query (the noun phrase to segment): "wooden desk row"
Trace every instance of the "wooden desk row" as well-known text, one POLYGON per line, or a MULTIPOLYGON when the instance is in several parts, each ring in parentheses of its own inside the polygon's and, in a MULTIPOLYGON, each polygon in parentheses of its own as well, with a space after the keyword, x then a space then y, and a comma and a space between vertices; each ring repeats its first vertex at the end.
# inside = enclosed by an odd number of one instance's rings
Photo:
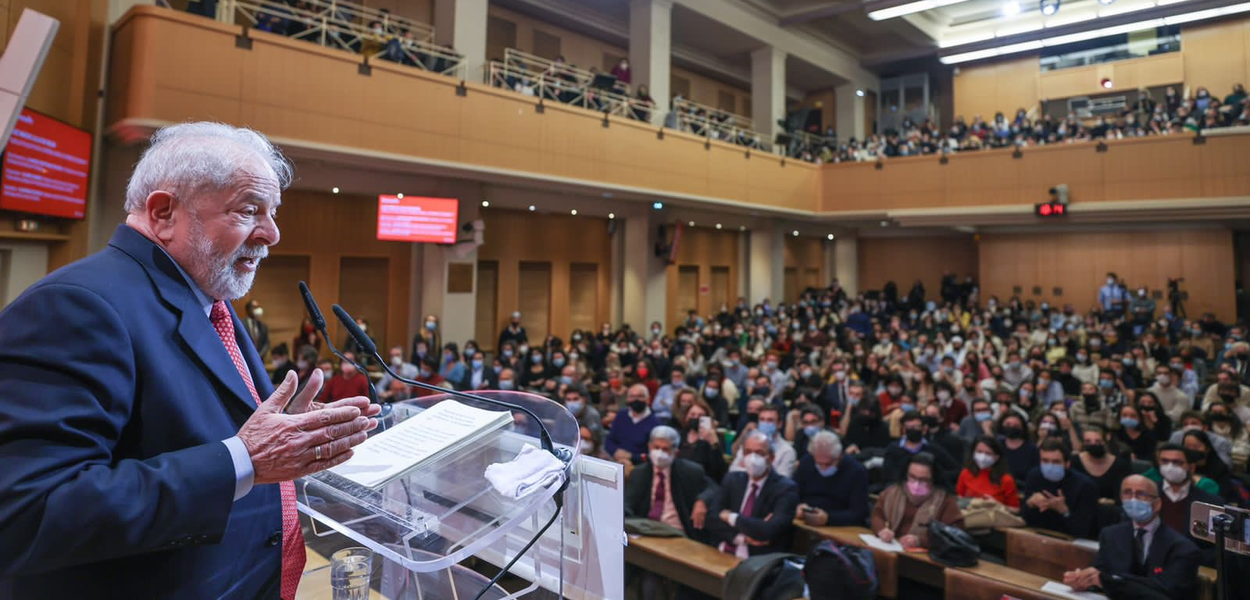
POLYGON ((723 584, 726 574, 740 562, 736 557, 719 551, 715 548, 690 539, 677 537, 669 538, 630 536, 625 551, 626 562, 681 584, 717 598, 721 597, 723 584))

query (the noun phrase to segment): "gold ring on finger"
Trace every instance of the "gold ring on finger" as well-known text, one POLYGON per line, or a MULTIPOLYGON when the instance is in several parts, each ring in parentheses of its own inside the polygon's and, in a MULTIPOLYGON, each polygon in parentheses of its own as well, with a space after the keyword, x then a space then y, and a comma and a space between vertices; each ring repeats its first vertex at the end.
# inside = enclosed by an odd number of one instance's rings
POLYGON ((315 446, 315 459, 317 460, 321 460, 322 458, 322 450, 320 445, 316 445, 318 446, 315 446))

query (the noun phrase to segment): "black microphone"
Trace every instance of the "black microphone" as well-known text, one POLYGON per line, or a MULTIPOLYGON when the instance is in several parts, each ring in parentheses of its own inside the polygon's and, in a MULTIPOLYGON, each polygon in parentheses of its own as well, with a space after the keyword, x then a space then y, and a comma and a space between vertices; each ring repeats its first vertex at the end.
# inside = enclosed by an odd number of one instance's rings
POLYGON ((383 369, 395 379, 418 388, 455 397, 482 402, 522 412, 534 420, 540 430, 540 442, 543 449, 549 452, 566 464, 572 460, 572 454, 564 450, 556 451, 550 435, 542 420, 529 408, 501 400, 441 387, 402 377, 391 368, 376 351, 376 344, 361 330, 354 320, 341 306, 334 304, 332 310, 351 336, 363 350, 377 357, 383 369))
MULTIPOLYGON (((377 397, 377 393, 367 370, 356 361, 348 359, 336 348, 327 332, 326 322, 306 283, 301 280, 298 285, 309 316, 313 323, 314 328, 320 333, 333 355, 355 366, 366 379, 370 401, 374 404, 381 404, 377 397)), ((383 404, 383 412, 375 418, 380 418, 389 413, 389 407, 383 404)), ((353 339, 359 340, 353 334, 353 339)), ((377 354, 374 350, 370 354, 377 354)))

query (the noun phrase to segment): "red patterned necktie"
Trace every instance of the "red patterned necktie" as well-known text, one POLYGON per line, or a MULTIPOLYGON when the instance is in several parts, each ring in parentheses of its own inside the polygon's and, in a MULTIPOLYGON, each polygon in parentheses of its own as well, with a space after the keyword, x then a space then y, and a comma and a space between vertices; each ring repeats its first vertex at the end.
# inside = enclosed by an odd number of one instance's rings
POLYGON ((665 506, 666 486, 664 473, 659 470, 656 474, 657 480, 655 486, 653 501, 648 517, 650 520, 660 521, 662 517, 665 506))
MULTIPOLYGON (((745 517, 751 517, 759 489, 760 483, 750 482, 747 495, 741 511, 738 518, 745 517)), ((736 554, 737 546, 733 544, 726 544, 726 552, 730 554, 736 554)))
MULTIPOLYGON (((296 494, 293 482, 285 481, 280 484, 283 530, 281 578, 281 600, 293 600, 306 562, 306 550, 296 508, 296 494)), ((219 336, 258 408, 261 401, 236 340, 233 321, 225 301, 218 301, 213 304, 210 316, 210 321, 219 336)))

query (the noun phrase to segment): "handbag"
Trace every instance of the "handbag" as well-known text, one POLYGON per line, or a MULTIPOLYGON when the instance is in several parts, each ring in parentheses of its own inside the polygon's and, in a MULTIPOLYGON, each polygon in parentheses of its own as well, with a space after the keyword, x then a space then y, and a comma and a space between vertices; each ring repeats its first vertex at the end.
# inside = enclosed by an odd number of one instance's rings
POLYGON ((961 509, 964 520, 964 526, 966 530, 975 534, 983 533, 996 528, 1016 528, 1025 527, 1025 521, 1018 515, 1013 513, 1000 503, 987 499, 980 498, 970 500, 967 506, 961 509))

